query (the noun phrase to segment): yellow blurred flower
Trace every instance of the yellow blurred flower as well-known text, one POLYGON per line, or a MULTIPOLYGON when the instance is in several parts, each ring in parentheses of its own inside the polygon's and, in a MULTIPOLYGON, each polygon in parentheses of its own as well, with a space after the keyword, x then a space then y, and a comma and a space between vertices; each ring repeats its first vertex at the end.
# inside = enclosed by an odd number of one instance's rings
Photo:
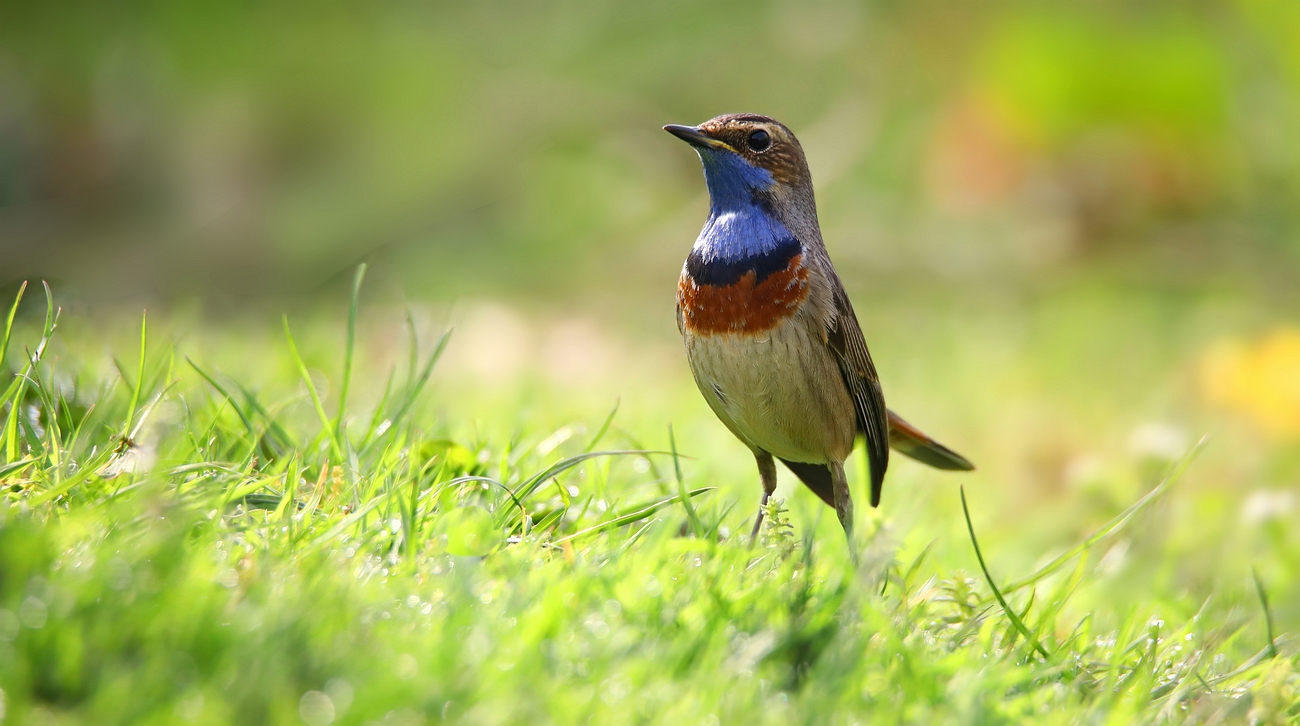
POLYGON ((1300 436, 1300 329, 1280 328, 1253 342, 1225 341, 1211 348, 1203 357, 1200 368, 1200 386, 1205 397, 1212 403, 1248 414, 1268 432, 1281 436, 1300 436))

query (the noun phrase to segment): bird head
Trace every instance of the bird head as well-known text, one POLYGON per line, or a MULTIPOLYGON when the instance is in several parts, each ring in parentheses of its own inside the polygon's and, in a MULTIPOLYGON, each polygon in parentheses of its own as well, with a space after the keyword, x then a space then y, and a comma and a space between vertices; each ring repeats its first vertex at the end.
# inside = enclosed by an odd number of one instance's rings
POLYGON ((773 207, 806 206, 812 204, 812 183, 806 159, 800 143, 788 128, 770 117, 754 114, 731 114, 716 117, 698 126, 666 125, 665 130, 692 145, 700 156, 713 207, 725 209, 744 204, 762 203, 773 207))

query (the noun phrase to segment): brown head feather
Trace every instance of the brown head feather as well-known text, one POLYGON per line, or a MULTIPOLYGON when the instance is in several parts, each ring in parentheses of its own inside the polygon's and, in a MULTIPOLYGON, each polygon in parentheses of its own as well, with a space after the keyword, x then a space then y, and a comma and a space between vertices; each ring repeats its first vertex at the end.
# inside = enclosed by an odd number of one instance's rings
POLYGON ((699 131, 716 140, 724 143, 751 163, 769 171, 778 182, 792 186, 811 185, 811 178, 804 153, 795 135, 784 125, 769 117, 757 114, 728 114, 714 118, 698 126, 699 131), (767 132, 771 139, 771 145, 761 151, 752 151, 747 142, 750 134, 759 129, 767 132))

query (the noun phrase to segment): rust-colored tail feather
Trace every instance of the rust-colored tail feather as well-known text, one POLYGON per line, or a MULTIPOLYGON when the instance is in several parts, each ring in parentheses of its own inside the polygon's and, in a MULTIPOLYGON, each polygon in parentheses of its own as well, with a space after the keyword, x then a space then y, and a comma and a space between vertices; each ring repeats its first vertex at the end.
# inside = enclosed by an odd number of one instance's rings
POLYGON ((904 420, 891 410, 888 414, 889 418, 889 439, 891 447, 907 456, 937 469, 969 471, 975 468, 969 460, 936 441, 904 420))
MULTIPOLYGON (((942 470, 970 471, 976 468, 969 460, 929 437, 893 412, 889 410, 889 443, 892 448, 920 462, 942 470)), ((783 463, 813 492, 829 506, 834 507, 833 485, 830 471, 825 464, 818 464, 795 462, 782 459, 783 463)), ((872 506, 879 506, 879 489, 874 489, 872 506)))

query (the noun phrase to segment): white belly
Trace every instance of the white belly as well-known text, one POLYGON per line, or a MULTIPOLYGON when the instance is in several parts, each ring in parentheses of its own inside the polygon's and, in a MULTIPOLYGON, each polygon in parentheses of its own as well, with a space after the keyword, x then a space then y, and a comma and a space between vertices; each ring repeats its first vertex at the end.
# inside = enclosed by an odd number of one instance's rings
POLYGON ((767 333, 756 335, 721 333, 702 335, 686 332, 684 336, 688 359, 698 385, 712 409, 736 436, 752 448, 764 450, 779 458, 805 463, 824 463, 832 459, 842 462, 851 452, 857 425, 854 407, 833 355, 807 322, 798 314, 782 321, 767 333))

